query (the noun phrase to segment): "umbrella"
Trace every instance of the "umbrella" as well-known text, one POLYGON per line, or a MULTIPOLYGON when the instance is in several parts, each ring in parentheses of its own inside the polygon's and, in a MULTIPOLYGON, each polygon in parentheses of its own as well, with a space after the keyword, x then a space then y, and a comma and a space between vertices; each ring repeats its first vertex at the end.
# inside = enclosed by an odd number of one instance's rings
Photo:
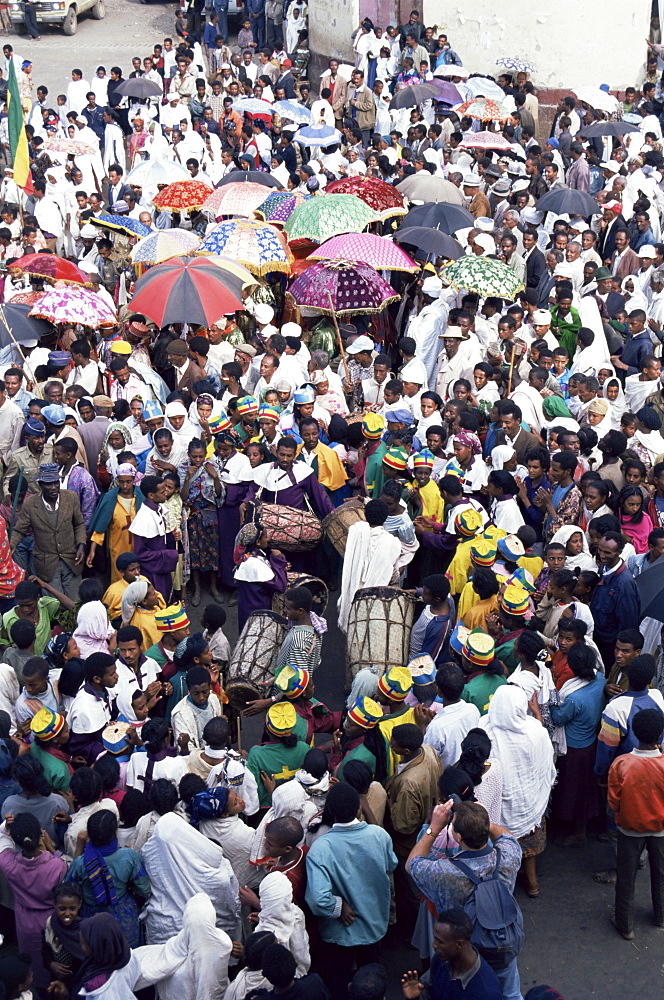
POLYGON ((459 144, 459 148, 466 148, 496 149, 498 150, 511 149, 511 144, 501 133, 486 131, 480 131, 478 132, 469 132, 465 134, 463 141, 459 144))
POLYGON ((132 262, 150 265, 158 264, 177 256, 191 254, 200 246, 201 240, 197 235, 189 231, 178 228, 154 232, 134 246, 131 252, 132 262))
POLYGON ((641 131, 639 127, 624 120, 618 121, 597 121, 586 127, 580 128, 580 135, 589 138, 608 136, 621 136, 628 133, 641 131))
POLYGON ((137 220, 121 215, 110 214, 97 217, 91 216, 89 222, 96 226, 114 231, 122 232, 129 236, 145 237, 151 234, 151 229, 137 220))
POLYGON ((537 211, 547 212, 554 212, 558 215, 564 214, 579 215, 585 218, 591 215, 600 214, 602 210, 593 197, 580 190, 564 188, 547 192, 537 201, 536 206, 537 211))
POLYGON ((482 296, 494 296, 513 300, 518 292, 524 288, 523 283, 509 266, 503 262, 493 258, 463 255, 463 257, 445 267, 440 273, 456 288, 465 288, 482 296))
POLYGON ((580 102, 587 104, 593 109, 605 111, 609 113, 614 112, 617 108, 615 99, 607 92, 597 87, 586 86, 573 90, 580 102))
POLYGON ((505 121, 510 117, 510 113, 500 104, 494 100, 483 98, 473 98, 454 108, 455 112, 460 116, 467 116, 484 121, 505 121))
POLYGON ((170 184, 160 192, 153 200, 153 204, 161 210, 179 212, 197 210, 201 208, 210 194, 210 190, 208 186, 198 181, 189 179, 175 182, 170 184))
POLYGON ((400 233, 407 227, 426 227, 440 230, 447 233, 452 234, 461 229, 465 229, 474 225, 475 219, 468 210, 459 206, 442 202, 435 204, 423 204, 410 209, 408 215, 401 221, 400 233))
POLYGON ((424 83, 405 87, 398 91, 391 100, 389 106, 390 110, 403 108, 417 106, 428 100, 442 99, 439 96, 439 88, 431 84, 424 83))
POLYGON ((346 232, 360 232, 378 218, 377 213, 361 200, 352 195, 341 194, 335 195, 319 195, 305 202, 295 209, 285 224, 285 229, 290 240, 306 238, 316 242, 321 243, 335 235, 346 232))
POLYGON ((124 96, 131 97, 141 100, 145 100, 151 97, 163 97, 163 87, 155 82, 144 77, 137 77, 124 80, 115 88, 115 92, 124 96))
POLYGON ((422 226, 414 226, 399 230, 395 236, 396 241, 413 246, 427 254, 431 254, 451 260, 457 260, 465 253, 459 242, 443 231, 422 226))
POLYGON ((198 252, 200 254, 225 255, 241 263, 254 274, 259 276, 275 271, 289 272, 292 256, 282 235, 276 227, 254 220, 239 219, 220 223, 207 235, 198 252))
POLYGON ((385 269, 410 272, 417 270, 417 266, 404 251, 388 238, 371 233, 352 233, 336 236, 322 244, 309 256, 309 260, 332 259, 363 262, 378 271, 385 269))
POLYGON ((664 623, 664 557, 660 557, 652 564, 645 563, 644 571, 635 577, 636 584, 640 600, 640 616, 642 622, 644 618, 649 617, 664 623))
POLYGON ((251 217, 253 212, 265 201, 265 186, 254 183, 235 183, 216 189, 210 193, 202 206, 202 210, 217 218, 225 216, 240 216, 251 217))
POLYGON ((463 98, 456 86, 449 81, 436 78, 429 85, 435 87, 437 92, 435 100, 444 102, 450 105, 455 105, 462 102, 463 98))
POLYGON ((95 329, 101 326, 114 326, 118 322, 115 312, 95 293, 87 289, 74 286, 50 289, 35 303, 30 312, 30 316, 49 320, 53 323, 79 324, 95 329))
POLYGON ((50 282, 60 281, 82 285, 88 281, 88 277, 71 262, 53 254, 32 253, 21 257, 15 260, 9 265, 10 269, 16 269, 33 277, 42 278, 50 282))
POLYGON ((463 196, 461 192, 454 184, 442 177, 431 175, 428 171, 422 170, 401 181, 396 187, 396 191, 405 195, 411 201, 419 201, 424 203, 445 202, 461 206, 463 202, 463 196))
MULTIPOLYGON (((8 300, 10 304, 19 304, 19 303, 32 305, 41 298, 44 293, 43 289, 39 291, 34 290, 17 293, 8 300)), ((4 346, 1 343, 0 346, 4 346)))
POLYGON ((456 77, 462 79, 466 79, 469 75, 469 71, 462 66, 455 64, 440 64, 434 71, 434 79, 450 77, 456 77))
POLYGON ((255 183, 263 184, 265 186, 279 189, 283 189, 283 185, 274 177, 270 174, 266 172, 255 170, 248 170, 246 171, 238 169, 230 172, 223 177, 215 186, 218 188, 234 182, 255 183))
POLYGON ((189 172, 184 165, 176 161, 158 160, 143 160, 127 174, 126 181, 130 185, 134 184, 147 189, 152 189, 156 192, 158 185, 167 185, 176 181, 191 179, 189 172))
POLYGON ((204 257, 189 258, 177 257, 150 269, 136 283, 133 297, 130 304, 132 309, 152 319, 160 328, 172 323, 186 323, 208 327, 213 324, 223 315, 242 308, 242 281, 204 257))
POLYGON ((475 76, 467 79, 463 83, 458 85, 459 90, 467 95, 467 100, 476 97, 480 97, 487 98, 500 103, 504 100, 505 96, 504 92, 496 82, 488 78, 475 76))
POLYGON ((300 309, 304 315, 323 313, 329 315, 351 313, 374 313, 382 311, 389 303, 400 299, 392 288, 375 270, 366 263, 334 260, 314 263, 299 275, 286 294, 300 309))
POLYGON ((53 137, 46 139, 41 148, 48 152, 71 154, 80 156, 87 155, 92 155, 97 151, 88 144, 74 139, 53 137))
POLYGON ((232 258, 221 255, 213 255, 207 254, 204 259, 218 267, 228 272, 241 281, 243 288, 250 286, 254 287, 259 284, 253 274, 245 267, 232 258))
POLYGON ((399 215, 405 215, 407 211, 402 194, 391 185, 377 178, 352 177, 336 180, 327 186, 326 191, 330 194, 352 194, 358 197, 378 214, 382 220, 399 215))
POLYGON ((51 329, 50 324, 43 319, 31 317, 30 312, 31 308, 30 304, 12 301, 0 307, 0 347, 4 348, 11 345, 13 341, 10 335, 9 330, 18 343, 26 343, 37 340, 51 329))
POLYGON ((312 120, 312 115, 310 110, 304 106, 292 100, 286 100, 282 101, 278 101, 273 104, 273 111, 279 114, 282 119, 287 119, 297 124, 309 124, 312 120))
POLYGON ((304 195, 300 193, 286 192, 275 192, 268 195, 255 211, 257 215, 261 216, 267 222, 275 224, 284 224, 295 209, 305 201, 310 199, 313 195, 304 195))
POLYGON ((516 72, 524 72, 526 73, 534 71, 533 66, 525 60, 519 57, 503 56, 496 60, 496 65, 501 66, 509 70, 516 72))
POLYGON ((300 129, 292 139, 302 145, 325 147, 340 142, 342 137, 340 132, 331 126, 323 124, 315 124, 300 129))
POLYGON ((245 114, 250 117, 259 117, 271 122, 273 110, 272 104, 262 99, 250 98, 243 98, 234 102, 233 109, 241 114, 245 114))

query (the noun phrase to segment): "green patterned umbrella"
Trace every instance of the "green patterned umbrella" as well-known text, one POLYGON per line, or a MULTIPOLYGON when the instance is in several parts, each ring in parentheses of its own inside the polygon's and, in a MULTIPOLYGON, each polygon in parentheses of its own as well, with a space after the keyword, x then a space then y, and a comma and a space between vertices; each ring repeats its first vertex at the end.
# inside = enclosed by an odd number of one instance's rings
POLYGON ((441 270, 441 275, 447 278, 454 288, 464 288, 485 297, 492 296, 504 298, 513 301, 516 294, 525 287, 514 271, 505 263, 493 258, 471 255, 458 259, 441 270))
POLYGON ((372 222, 377 220, 381 217, 361 199, 349 194, 317 195, 295 209, 286 222, 284 228, 290 241, 304 238, 321 243, 341 233, 361 232, 372 222))

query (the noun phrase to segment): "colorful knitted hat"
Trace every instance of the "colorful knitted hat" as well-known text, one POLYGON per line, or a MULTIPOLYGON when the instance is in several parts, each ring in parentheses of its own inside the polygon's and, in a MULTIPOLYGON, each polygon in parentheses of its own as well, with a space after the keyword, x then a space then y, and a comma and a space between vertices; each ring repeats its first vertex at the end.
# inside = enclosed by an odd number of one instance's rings
POLYGON ((479 666, 486 666, 494 659, 495 649, 495 644, 493 638, 481 629, 473 629, 468 635, 462 649, 462 655, 472 663, 479 666))
POLYGON ((382 707, 372 699, 366 696, 360 696, 351 707, 348 712, 348 718, 363 729, 370 729, 377 725, 377 724, 383 716, 382 707))
POLYGON ((300 405, 313 403, 315 400, 315 391, 313 387, 314 386, 306 385, 295 390, 293 400, 295 405, 300 405))
POLYGON ((147 400, 143 406, 143 417, 145 421, 162 418, 164 415, 161 405, 155 400, 147 400))
POLYGON ((66 720, 64 716, 56 713, 45 707, 36 712, 31 721, 30 728, 36 739, 46 742, 54 738, 64 728, 66 720))
POLYGON ((305 692, 310 680, 310 675, 308 671, 304 669, 286 665, 281 670, 275 679, 275 684, 284 694, 286 698, 291 699, 297 698, 305 692))
POLYGON ((475 536, 482 530, 483 522, 482 516, 479 512, 472 508, 467 508, 456 515, 454 522, 455 531, 465 537, 470 538, 475 536))
POLYGON ((392 700, 399 701, 404 700, 406 696, 413 686, 413 680, 409 670, 405 667, 392 667, 385 672, 380 678, 378 682, 378 688, 381 692, 392 700))
POLYGON ((242 416, 255 416, 258 412, 259 407, 256 399, 252 395, 247 395, 237 399, 237 412, 242 416))
POLYGON ((459 655, 462 654, 466 639, 470 631, 467 627, 462 624, 459 619, 454 629, 450 638, 450 646, 453 651, 459 655))
POLYGON ((216 416, 209 417, 208 424, 210 432, 214 435, 230 430, 232 426, 231 422, 225 414, 221 413, 216 416))
POLYGON ((464 471, 459 464, 452 460, 447 465, 444 470, 444 475, 451 475, 456 477, 460 479, 463 479, 465 475, 464 471))
POLYGON ((415 686, 431 684, 435 679, 436 671, 436 665, 432 657, 428 654, 420 654, 411 660, 407 665, 415 686))
POLYGON ((509 561, 515 562, 525 554, 525 549, 523 544, 516 534, 511 534, 498 540, 497 545, 498 552, 509 561))
POLYGON ((130 728, 129 723, 119 722, 115 722, 104 729, 102 733, 102 742, 106 750, 112 754, 117 755, 125 754, 130 749, 130 745, 127 735, 130 728))
POLYGON ((365 416, 362 422, 362 428, 363 436, 370 440, 376 440, 380 438, 385 428, 385 421, 383 416, 376 414, 372 412, 368 412, 365 416))
POLYGON ((186 612, 182 605, 179 603, 155 611, 154 617, 157 630, 163 632, 177 631, 190 625, 186 612))
POLYGON ((470 548, 471 562, 476 565, 489 567, 493 565, 495 561, 497 553, 496 545, 484 536, 479 536, 473 542, 470 548))
POLYGON ((389 467, 401 471, 407 467, 408 454, 405 449, 399 447, 395 447, 389 449, 383 457, 383 463, 389 467))
POLYGON ((258 408, 258 419, 267 419, 278 423, 280 419, 280 411, 275 407, 270 406, 266 404, 264 404, 258 408))
POLYGON ((270 707, 266 715, 265 726, 266 730, 272 734, 279 737, 285 737, 290 736, 296 724, 297 716, 295 710, 290 703, 277 702, 270 707))
POLYGON ((528 580, 525 570, 521 567, 517 567, 516 571, 508 578, 507 583, 509 585, 513 585, 521 588, 527 592, 532 593, 536 591, 536 587, 528 580))
POLYGON ((413 468, 425 468, 432 469, 434 462, 434 456, 429 450, 425 449, 415 454, 413 461, 413 468))
POLYGON ((501 600, 501 608, 506 612, 512 615, 519 616, 525 616, 529 606, 529 595, 522 587, 511 584, 506 587, 501 600))

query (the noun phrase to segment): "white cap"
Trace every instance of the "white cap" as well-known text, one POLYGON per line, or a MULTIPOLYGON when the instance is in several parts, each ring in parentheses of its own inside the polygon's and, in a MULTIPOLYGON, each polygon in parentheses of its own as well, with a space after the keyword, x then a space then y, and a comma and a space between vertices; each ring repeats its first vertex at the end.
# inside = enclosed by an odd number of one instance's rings
POLYGON ((526 207, 521 212, 521 219, 527 224, 538 226, 541 223, 543 216, 542 212, 530 207, 526 207))
POLYGON ((78 261, 77 265, 80 270, 89 275, 95 275, 99 276, 99 272, 97 267, 92 261, 88 259, 87 260, 78 261))
POLYGON ((530 180, 527 178, 519 178, 513 182, 512 187, 512 192, 516 193, 527 190, 530 184, 530 180))
POLYGON ((269 304, 263 303, 256 303, 254 310, 254 315, 256 322, 263 325, 270 323, 274 316, 274 309, 269 304))
POLYGON ((418 362, 414 359, 412 359, 399 371, 399 376, 400 380, 410 381, 416 384, 424 385, 425 376, 422 369, 422 363, 418 362))
POLYGON ((645 244, 637 252, 637 256, 647 259, 656 259, 656 251, 653 245, 645 244))
POLYGON ((374 350, 374 342, 367 336, 362 335, 358 337, 353 343, 346 347, 346 353, 353 355, 361 352, 368 351, 370 352, 374 350))
POLYGON ((493 231, 495 227, 494 220, 487 217, 480 217, 475 220, 475 228, 485 233, 489 233, 493 231))
POLYGON ((621 170, 620 164, 616 161, 614 159, 601 163, 601 169, 608 170, 613 173, 617 173, 621 170))
POLYGON ((566 263, 562 262, 557 264, 554 272, 554 276, 558 276, 567 278, 571 278, 573 274, 572 266, 566 263))
POLYGON ((98 228, 90 224, 86 224, 81 227, 80 232, 81 238, 86 239, 95 239, 101 234, 98 228))
POLYGON ((552 319, 551 311, 543 309, 538 309, 534 311, 532 318, 533 324, 538 326, 550 324, 552 319))
POLYGON ((443 287, 441 279, 433 274, 424 279, 422 286, 422 293, 432 298, 438 298, 442 291, 443 287))
POLYGON ((443 339, 451 338, 458 339, 465 339, 463 332, 460 327, 456 326, 448 326, 443 333, 442 336, 443 339))
POLYGON ((280 332, 282 336, 287 337, 301 338, 302 334, 302 329, 300 325, 294 322, 290 322, 283 325, 280 332))

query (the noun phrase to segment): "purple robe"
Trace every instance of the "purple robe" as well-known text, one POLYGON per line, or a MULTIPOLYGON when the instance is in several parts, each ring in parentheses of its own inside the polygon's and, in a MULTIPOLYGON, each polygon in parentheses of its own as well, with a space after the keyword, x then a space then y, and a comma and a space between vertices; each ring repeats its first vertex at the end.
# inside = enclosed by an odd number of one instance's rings
POLYGON ((274 592, 284 593, 288 586, 286 567, 286 556, 278 556, 269 551, 262 554, 266 555, 275 574, 273 580, 261 582, 233 581, 238 589, 238 629, 241 634, 248 618, 253 612, 267 610, 271 610, 272 597, 274 592))
MULTIPOLYGON (((313 473, 298 483, 292 475, 290 486, 274 491, 263 489, 260 498, 261 502, 279 504, 301 510, 308 509, 303 497, 307 496, 317 516, 322 519, 333 510, 334 506, 329 496, 313 473)), ((250 501, 255 499, 260 488, 257 483, 251 483, 245 500, 250 501)))
POLYGON ((236 484, 225 484, 226 494, 224 505, 217 509, 220 548, 219 575, 224 586, 231 588, 235 588, 233 553, 234 542, 241 525, 240 510, 240 504, 244 501, 247 489, 252 484, 244 482, 236 484))
MULTIPOLYGON (((177 551, 176 543, 172 532, 167 532, 149 537, 137 534, 133 530, 141 514, 140 510, 131 525, 130 533, 133 539, 133 551, 141 565, 141 571, 150 580, 157 591, 161 593, 168 606, 172 589, 172 574, 177 566, 179 555, 177 551)), ((142 506, 153 511, 157 511, 159 507, 146 499, 142 506)), ((162 521, 162 527, 166 523, 162 521)))

